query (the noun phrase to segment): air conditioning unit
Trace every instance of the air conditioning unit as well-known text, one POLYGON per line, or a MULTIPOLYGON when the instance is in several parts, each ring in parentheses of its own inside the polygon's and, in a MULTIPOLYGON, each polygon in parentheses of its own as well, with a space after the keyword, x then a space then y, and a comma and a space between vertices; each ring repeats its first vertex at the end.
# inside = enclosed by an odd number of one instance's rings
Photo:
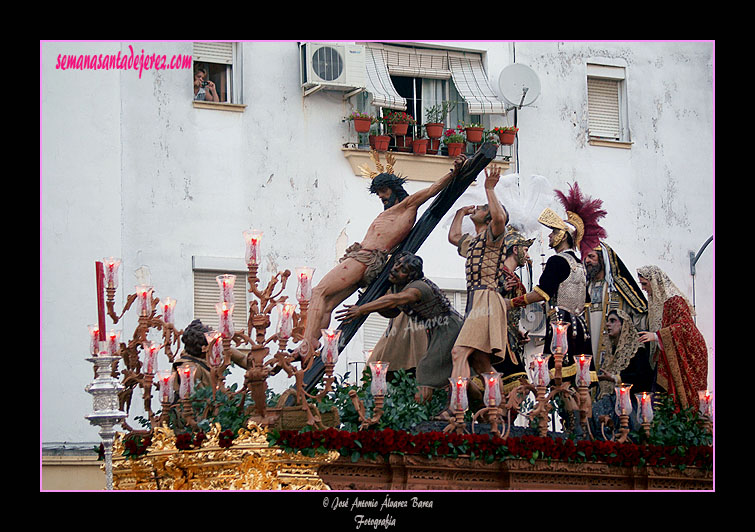
POLYGON ((302 43, 300 47, 301 69, 301 79, 302 87, 306 90, 318 90, 322 89, 343 90, 364 89, 366 81, 365 46, 361 45, 334 43, 302 43))

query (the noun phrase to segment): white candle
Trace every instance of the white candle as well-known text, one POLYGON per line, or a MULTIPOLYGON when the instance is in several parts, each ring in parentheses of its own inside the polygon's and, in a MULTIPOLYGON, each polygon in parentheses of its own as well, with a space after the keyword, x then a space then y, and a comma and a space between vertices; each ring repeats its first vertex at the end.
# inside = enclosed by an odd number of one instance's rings
POLYGON ((119 342, 121 331, 119 330, 112 330, 108 332, 106 337, 107 351, 108 355, 112 356, 116 356, 118 354, 119 346, 119 342))
POLYGON ((591 382, 590 373, 590 364, 592 356, 583 354, 577 357, 577 365, 576 386, 589 386, 591 382))
POLYGON ((293 317, 295 306, 289 303, 279 303, 277 306, 279 313, 278 325, 277 330, 279 340, 286 340, 291 337, 293 330, 293 317))
POLYGON ((151 300, 153 289, 153 287, 145 285, 136 286, 136 292, 139 311, 141 316, 148 316, 151 311, 151 300))
POLYGON ((369 364, 372 371, 371 392, 374 396, 384 396, 387 392, 387 386, 386 379, 389 363, 385 362, 374 362, 369 364))
POLYGON ((174 324, 174 310, 176 302, 177 301, 169 297, 168 296, 163 302, 162 306, 163 312, 163 320, 165 323, 174 324))
POLYGON ((336 364, 339 356, 338 347, 338 343, 342 330, 321 329, 323 340, 321 355, 322 362, 326 364, 336 364))
POLYGON ((178 371, 180 379, 179 395, 181 399, 184 399, 190 397, 194 390, 194 382, 196 367, 189 364, 184 364, 179 366, 178 371))
POLYGON ((249 265, 258 265, 260 260, 260 244, 263 233, 262 231, 251 229, 253 230, 244 231, 243 233, 246 243, 245 261, 249 265))
POLYGON ((216 303, 216 309, 219 319, 219 329, 224 337, 232 337, 235 331, 232 317, 234 305, 230 305, 226 302, 216 303))
POLYGON ((104 274, 106 287, 114 289, 118 287, 118 270, 122 260, 110 257, 103 259, 104 274))
POLYGON ((150 341, 147 341, 142 343, 144 358, 143 372, 155 375, 157 368, 157 355, 161 347, 161 346, 150 341))
POLYGON ((312 278, 314 270, 313 268, 305 267, 296 268, 296 272, 298 280, 297 295, 297 299, 300 301, 310 301, 312 294, 312 278))
POLYGON ((174 380, 174 375, 172 372, 165 370, 160 370, 157 375, 157 379, 159 384, 160 396, 161 403, 172 403, 175 395, 173 386, 174 380))
POLYGON ((216 280, 220 288, 220 302, 225 302, 230 305, 234 303, 234 287, 237 276, 230 274, 216 276, 216 280))
POLYGON ((468 407, 468 401, 466 389, 468 379, 465 377, 459 377, 455 378, 450 378, 451 386, 451 403, 450 405, 454 411, 465 411, 468 407))
POLYGON ((221 365, 224 359, 223 354, 223 345, 221 339, 222 336, 220 332, 204 333, 208 343, 208 357, 207 355, 208 363, 213 367, 217 367, 221 365))

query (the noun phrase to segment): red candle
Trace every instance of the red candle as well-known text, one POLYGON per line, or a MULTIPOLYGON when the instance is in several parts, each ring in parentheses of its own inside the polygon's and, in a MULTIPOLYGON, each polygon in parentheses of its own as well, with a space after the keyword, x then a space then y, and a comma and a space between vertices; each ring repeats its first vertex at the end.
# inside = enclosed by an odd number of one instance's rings
POLYGON ((104 272, 103 263, 99 261, 96 261, 96 276, 97 296, 98 314, 99 336, 99 341, 106 341, 105 330, 105 315, 104 292, 104 272))

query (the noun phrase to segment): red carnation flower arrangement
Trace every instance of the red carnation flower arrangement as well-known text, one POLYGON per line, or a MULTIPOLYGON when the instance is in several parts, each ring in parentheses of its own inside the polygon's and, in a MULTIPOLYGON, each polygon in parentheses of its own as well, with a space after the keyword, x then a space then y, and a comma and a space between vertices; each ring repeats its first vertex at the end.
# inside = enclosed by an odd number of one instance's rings
POLYGON ((390 453, 420 455, 430 458, 437 457, 455 458, 468 456, 472 460, 480 459, 488 463, 510 459, 524 459, 533 463, 539 459, 575 462, 602 462, 611 465, 630 467, 648 465, 684 468, 697 467, 708 469, 712 467, 712 447, 691 446, 682 451, 678 446, 657 446, 645 444, 619 443, 608 441, 576 441, 568 439, 555 439, 530 435, 504 439, 486 434, 461 435, 453 433, 429 432, 415 434, 389 429, 369 431, 349 432, 329 428, 322 431, 299 432, 290 430, 268 432, 269 443, 290 452, 300 452, 307 456, 334 450, 356 462, 361 457, 373 459, 382 456, 387 457, 390 453))

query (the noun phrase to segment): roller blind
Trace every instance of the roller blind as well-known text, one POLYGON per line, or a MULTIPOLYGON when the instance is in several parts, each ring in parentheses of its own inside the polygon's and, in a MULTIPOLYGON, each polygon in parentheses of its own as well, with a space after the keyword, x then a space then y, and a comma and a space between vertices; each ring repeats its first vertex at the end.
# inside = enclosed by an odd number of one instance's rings
POLYGON ((194 62, 205 62, 225 64, 229 65, 233 64, 233 42, 197 42, 193 44, 193 58, 194 62))
POLYGON ((220 288, 215 278, 219 275, 229 273, 237 276, 234 286, 234 304, 233 321, 235 330, 247 329, 248 309, 246 301, 246 272, 202 270, 194 270, 194 319, 200 319, 203 324, 217 330, 219 325, 219 321, 215 306, 220 300, 220 288))
POLYGON ((619 80, 596 78, 588 78, 587 82, 588 88, 588 109, 589 131, 590 136, 619 140, 621 136, 619 96, 619 80))

